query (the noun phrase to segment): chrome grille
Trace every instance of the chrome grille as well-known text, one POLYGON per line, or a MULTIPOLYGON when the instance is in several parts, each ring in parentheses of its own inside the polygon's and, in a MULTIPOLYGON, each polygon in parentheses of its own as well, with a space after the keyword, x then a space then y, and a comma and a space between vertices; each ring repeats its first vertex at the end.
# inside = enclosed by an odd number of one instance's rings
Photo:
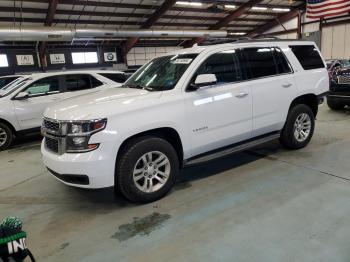
POLYGON ((350 84, 350 75, 340 75, 342 76, 338 76, 338 84, 350 84))
POLYGON ((47 137, 45 137, 45 145, 47 149, 55 153, 59 153, 59 142, 58 140, 47 137))
POLYGON ((58 122, 51 121, 47 119, 44 119, 43 122, 43 127, 47 129, 47 130, 52 132, 57 133, 59 132, 60 126, 58 122))

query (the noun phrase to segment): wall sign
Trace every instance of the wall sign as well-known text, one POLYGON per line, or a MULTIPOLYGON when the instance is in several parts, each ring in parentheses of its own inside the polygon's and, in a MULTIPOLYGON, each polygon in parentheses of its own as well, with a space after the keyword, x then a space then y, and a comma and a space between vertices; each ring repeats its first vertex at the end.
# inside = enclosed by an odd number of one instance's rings
POLYGON ((116 53, 114 52, 105 52, 104 55, 104 61, 107 62, 113 62, 117 61, 116 53))
POLYGON ((50 54, 50 60, 51 64, 65 64, 65 55, 63 54, 50 54))
POLYGON ((34 62, 33 55, 16 55, 17 65, 34 65, 34 62))

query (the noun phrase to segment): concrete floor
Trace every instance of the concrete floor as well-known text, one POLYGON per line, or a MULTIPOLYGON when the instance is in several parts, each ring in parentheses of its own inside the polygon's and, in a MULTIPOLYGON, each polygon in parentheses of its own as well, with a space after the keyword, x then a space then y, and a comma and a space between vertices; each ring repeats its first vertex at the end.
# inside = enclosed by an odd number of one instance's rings
POLYGON ((11 150, 0 153, 0 218, 11 215, 20 217, 24 222, 24 228, 29 234, 28 244, 38 261, 243 261, 350 261, 350 111, 332 112, 324 104, 320 110, 314 137, 308 148, 297 151, 286 151, 275 143, 200 166, 184 170, 176 187, 167 197, 154 203, 140 206, 131 204, 119 197, 115 198, 112 190, 85 191, 67 187, 50 176, 41 163, 38 140, 23 140, 11 150))

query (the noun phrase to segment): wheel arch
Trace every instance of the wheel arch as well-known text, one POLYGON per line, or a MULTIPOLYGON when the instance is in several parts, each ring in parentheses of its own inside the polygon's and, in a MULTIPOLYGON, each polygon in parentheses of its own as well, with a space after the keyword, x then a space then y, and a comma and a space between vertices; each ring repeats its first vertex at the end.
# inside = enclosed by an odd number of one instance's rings
POLYGON ((184 153, 183 152, 183 147, 181 138, 179 134, 174 128, 168 127, 160 127, 162 128, 157 128, 141 132, 133 135, 124 140, 120 146, 117 153, 116 164, 117 164, 125 148, 131 143, 138 139, 142 139, 143 137, 152 136, 162 138, 169 142, 174 148, 178 156, 180 167, 182 167, 184 153))
POLYGON ((6 125, 10 128, 14 135, 17 135, 17 132, 13 125, 8 121, 2 118, 0 118, 0 123, 2 123, 6 125))
POLYGON ((318 100, 316 95, 314 94, 308 93, 310 94, 305 94, 297 97, 293 100, 290 106, 289 110, 294 106, 298 104, 304 104, 310 107, 315 117, 317 116, 318 110, 318 100))

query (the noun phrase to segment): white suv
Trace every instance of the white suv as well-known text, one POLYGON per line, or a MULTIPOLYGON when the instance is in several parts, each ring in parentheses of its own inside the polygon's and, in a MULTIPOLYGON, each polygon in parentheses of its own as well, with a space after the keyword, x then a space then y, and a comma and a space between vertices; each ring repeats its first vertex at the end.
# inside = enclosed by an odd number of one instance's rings
POLYGON ((308 144, 313 134, 318 107, 329 88, 329 81, 325 64, 314 42, 296 41, 264 41, 246 41, 212 46, 194 47, 156 58, 142 67, 121 87, 63 101, 50 107, 45 111, 42 132, 45 136, 41 149, 44 162, 51 174, 67 185, 86 188, 98 188, 114 186, 129 200, 139 202, 155 201, 165 195, 174 185, 179 168, 209 160, 257 145, 278 138, 282 144, 291 149, 302 148, 308 144))
POLYGON ((11 144, 15 136, 19 136, 30 133, 39 132, 42 121, 42 116, 46 107, 60 100, 74 96, 84 94, 114 86, 120 86, 117 82, 122 83, 126 80, 126 76, 123 72, 102 70, 100 71, 77 71, 53 73, 37 73, 25 76, 21 76, 11 84, 9 84, 0 89, 0 151, 8 148, 11 144))

